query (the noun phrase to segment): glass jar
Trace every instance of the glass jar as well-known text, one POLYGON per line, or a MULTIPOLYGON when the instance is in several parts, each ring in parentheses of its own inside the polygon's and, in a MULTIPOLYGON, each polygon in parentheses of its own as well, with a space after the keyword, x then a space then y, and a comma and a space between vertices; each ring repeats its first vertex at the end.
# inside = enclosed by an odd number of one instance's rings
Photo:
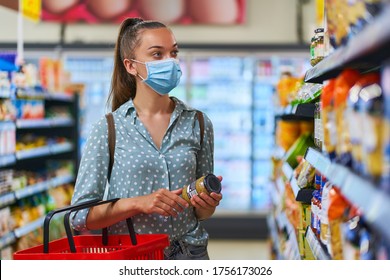
POLYGON ((316 65, 319 62, 324 58, 324 28, 318 28, 314 30, 315 34, 312 38, 310 46, 311 58, 310 62, 312 66, 316 65))
POLYGON ((200 194, 201 193, 205 193, 210 194, 211 192, 220 193, 221 191, 221 184, 219 179, 213 174, 209 174, 201 177, 187 186, 183 187, 182 193, 182 197, 189 203, 191 204, 190 200, 193 197, 200 194))

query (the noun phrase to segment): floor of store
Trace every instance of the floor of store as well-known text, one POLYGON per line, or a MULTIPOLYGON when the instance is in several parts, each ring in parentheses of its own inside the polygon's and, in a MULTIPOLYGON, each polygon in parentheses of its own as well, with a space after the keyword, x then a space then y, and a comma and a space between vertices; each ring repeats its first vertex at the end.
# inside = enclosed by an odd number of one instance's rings
POLYGON ((208 248, 209 254, 211 260, 267 260, 271 259, 271 255, 270 244, 268 240, 228 240, 230 239, 224 240, 218 239, 214 240, 210 239, 208 248))

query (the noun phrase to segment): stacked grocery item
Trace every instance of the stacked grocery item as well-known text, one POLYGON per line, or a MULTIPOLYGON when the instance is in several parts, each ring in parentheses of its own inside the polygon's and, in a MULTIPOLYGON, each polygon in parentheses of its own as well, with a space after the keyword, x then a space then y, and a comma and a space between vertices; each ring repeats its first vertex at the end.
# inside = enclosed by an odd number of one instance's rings
MULTIPOLYGON (((35 172, 24 170, 5 169, 0 171, 0 239, 2 246, 7 245, 0 250, 0 259, 12 259, 13 252, 43 243, 41 239, 43 235, 40 226, 42 220, 48 212, 59 207, 63 207, 69 204, 73 191, 73 184, 69 183, 73 180, 74 168, 72 161, 59 161, 55 160, 48 163, 48 168, 40 172, 35 172), (25 235, 19 236, 16 232, 22 232, 26 229, 32 228, 31 232, 25 235)), ((58 238, 64 236, 64 230, 61 219, 51 224, 51 233, 53 238, 58 238)))
POLYGON ((373 72, 365 74, 361 74, 354 70, 346 69, 337 77, 328 81, 324 87, 323 93, 321 97, 322 105, 322 124, 324 128, 324 140, 323 151, 334 161, 349 167, 357 173, 362 175, 376 184, 389 174, 386 165, 388 141, 389 129, 385 124, 386 103, 381 84, 379 72, 373 72))

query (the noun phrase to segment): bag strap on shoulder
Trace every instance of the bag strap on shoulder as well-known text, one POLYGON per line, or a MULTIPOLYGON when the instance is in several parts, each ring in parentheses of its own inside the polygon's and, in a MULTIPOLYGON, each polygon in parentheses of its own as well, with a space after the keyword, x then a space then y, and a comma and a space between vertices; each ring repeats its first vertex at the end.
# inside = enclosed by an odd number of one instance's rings
POLYGON ((196 112, 199 123, 200 131, 200 145, 204 144, 203 143, 204 131, 204 117, 202 112, 198 110, 196 111, 198 112, 196 112))
POLYGON ((108 128, 108 133, 109 153, 110 157, 109 161, 108 178, 109 180, 110 178, 112 169, 114 161, 114 155, 116 139, 115 126, 115 125, 112 113, 107 113, 106 116, 108 128))

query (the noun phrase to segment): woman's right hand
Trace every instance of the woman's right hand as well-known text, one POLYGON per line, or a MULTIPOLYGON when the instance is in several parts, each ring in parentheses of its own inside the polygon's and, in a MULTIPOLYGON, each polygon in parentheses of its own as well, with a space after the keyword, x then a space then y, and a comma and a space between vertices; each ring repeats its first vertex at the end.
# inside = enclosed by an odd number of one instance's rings
POLYGON ((164 189, 160 189, 148 195, 138 197, 138 203, 139 201, 138 209, 141 213, 150 214, 154 214, 152 213, 158 214, 164 216, 171 216, 175 217, 181 212, 185 210, 190 205, 179 195, 182 193, 182 189, 171 191, 164 189))

